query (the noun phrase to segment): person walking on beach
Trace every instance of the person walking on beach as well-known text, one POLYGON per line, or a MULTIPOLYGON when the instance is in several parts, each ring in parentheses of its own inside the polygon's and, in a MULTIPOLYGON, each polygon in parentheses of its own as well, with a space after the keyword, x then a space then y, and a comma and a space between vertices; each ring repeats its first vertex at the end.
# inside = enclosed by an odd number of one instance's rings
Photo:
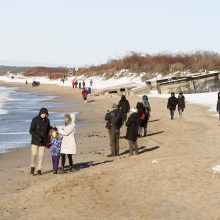
POLYGON ((82 85, 81 84, 83 83, 79 82, 79 89, 81 89, 82 85))
POLYGON ((119 102, 119 107, 123 115, 123 122, 126 122, 127 118, 127 114, 130 110, 130 106, 129 102, 126 98, 125 95, 122 95, 121 100, 119 102))
POLYGON ((93 84, 93 80, 91 78, 90 82, 90 86, 91 88, 93 84))
POLYGON ((147 128, 149 117, 147 110, 144 106, 145 105, 141 102, 138 102, 136 106, 138 115, 139 117, 140 123, 138 129, 138 136, 141 137, 142 135, 142 129, 144 129, 144 135, 142 136, 146 137, 147 135, 147 128))
POLYGON ((178 96, 178 108, 179 116, 182 117, 182 114, 185 108, 185 98, 182 92, 180 92, 178 96))
POLYGON ((216 109, 217 113, 218 111, 219 117, 219 122, 220 120, 220 91, 218 94, 217 104, 216 109))
POLYGON ((171 94, 171 97, 168 99, 167 108, 168 109, 170 110, 171 120, 175 119, 174 118, 174 114, 176 109, 176 105, 178 104, 178 100, 175 96, 175 94, 173 91, 171 94))
POLYGON ((75 88, 75 82, 73 80, 72 84, 72 88, 75 88))
POLYGON ((83 88, 82 93, 83 98, 85 102, 86 104, 87 102, 88 90, 85 88, 83 88))
POLYGON ((75 87, 78 88, 78 81, 76 79, 75 83, 75 87))
POLYGON ((65 171, 65 165, 66 155, 68 156, 69 162, 69 170, 72 171, 73 171, 73 158, 72 156, 76 154, 76 150, 75 131, 75 115, 73 114, 65 114, 64 117, 65 126, 61 127, 58 127, 58 133, 62 135, 63 137, 61 147, 61 163, 62 167, 61 168, 61 172, 64 173, 65 171))
POLYGON ((133 154, 135 150, 135 154, 138 155, 138 146, 137 142, 138 134, 138 128, 140 124, 140 121, 139 116, 137 112, 137 109, 133 108, 132 107, 131 112, 132 113, 129 117, 126 123, 127 129, 126 138, 128 141, 129 145, 129 149, 130 155, 134 155, 133 154))
POLYGON ((147 111, 150 119, 151 108, 148 98, 147 94, 146 96, 145 94, 142 98, 142 100, 144 107, 146 109, 146 113, 147 111))
POLYGON ((56 174, 57 174, 59 167, 60 154, 62 139, 63 138, 59 137, 59 132, 58 134, 57 128, 53 128, 50 132, 50 148, 52 160, 53 166, 53 173, 56 174))
POLYGON ((85 81, 83 81, 82 84, 83 88, 85 88, 85 81))
POLYGON ((105 117, 106 122, 107 120, 106 128, 108 129, 109 133, 110 144, 111 150, 111 154, 108 155, 108 157, 114 156, 118 156, 119 154, 119 147, 120 129, 121 128, 123 121, 123 115, 121 111, 118 107, 118 105, 114 103, 112 106, 112 111, 110 112, 108 111, 105 117))
POLYGON ((38 116, 34 117, 31 123, 30 129, 30 133, 32 136, 31 145, 32 143, 31 153, 32 151, 31 158, 31 174, 34 175, 36 164, 37 157, 38 157, 38 161, 37 174, 40 175, 41 175, 42 165, 43 167, 43 161, 45 150, 45 146, 48 144, 49 140, 49 132, 51 127, 50 126, 50 120, 48 119, 49 113, 48 115, 48 110, 45 108, 41 108, 39 112, 38 116))

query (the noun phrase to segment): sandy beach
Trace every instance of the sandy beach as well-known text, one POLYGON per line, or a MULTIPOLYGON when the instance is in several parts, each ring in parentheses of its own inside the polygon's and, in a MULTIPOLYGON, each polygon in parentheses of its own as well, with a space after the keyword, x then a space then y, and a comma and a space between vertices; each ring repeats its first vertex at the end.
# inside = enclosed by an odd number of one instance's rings
MULTIPOLYGON (((77 149, 77 154, 73 160, 78 170, 72 173, 57 175, 52 174, 51 169, 52 165, 48 150, 45 159, 42 176, 33 176, 29 174, 30 168, 30 148, 19 149, 11 153, 0 154, 0 219, 68 219, 81 220, 92 219, 103 220, 107 219, 134 220, 138 219, 157 220, 203 220, 220 219, 220 212, 219 208, 220 200, 220 175, 210 174, 209 169, 216 164, 220 164, 219 138, 219 123, 217 118, 212 117, 208 109, 197 105, 188 104, 183 118, 180 119, 176 112, 176 120, 169 121, 169 114, 166 108, 166 100, 157 98, 149 98, 153 110, 148 127, 148 137, 138 139, 140 155, 128 157, 128 144, 124 137, 126 130, 124 125, 121 132, 120 147, 120 157, 107 158, 110 149, 108 135, 105 125, 104 115, 114 102, 118 102, 121 97, 98 97, 90 96, 89 103, 84 104, 80 92, 69 87, 62 87, 51 85, 42 85, 36 88, 20 84, 1 83, 0 85, 9 86, 17 86, 19 90, 29 92, 39 92, 44 94, 58 96, 54 101, 65 103, 68 107, 52 109, 63 112, 80 112, 77 116, 77 123, 85 125, 77 129, 76 133, 77 149)), ((132 95, 129 99, 131 106, 135 106, 140 98, 132 95)))

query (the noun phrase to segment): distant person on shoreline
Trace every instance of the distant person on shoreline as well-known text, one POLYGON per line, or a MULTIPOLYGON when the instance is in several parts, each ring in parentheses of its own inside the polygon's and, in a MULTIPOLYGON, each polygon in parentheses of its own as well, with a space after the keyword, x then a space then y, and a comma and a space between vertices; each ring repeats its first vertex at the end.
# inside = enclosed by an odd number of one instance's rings
POLYGON ((138 149, 137 139, 138 137, 138 128, 140 124, 140 121, 139 116, 137 112, 137 109, 133 108, 132 107, 131 112, 132 113, 129 117, 126 123, 127 129, 126 135, 126 139, 128 140, 129 145, 129 149, 130 155, 133 155, 135 150, 135 152, 136 156, 137 155, 139 154, 138 149))
POLYGON ((173 121, 175 112, 176 108, 177 103, 178 105, 178 100, 175 96, 175 93, 173 92, 172 91, 171 96, 168 100, 167 106, 167 110, 168 108, 170 111, 171 121, 172 119, 173 121))
POLYGON ((88 91, 86 88, 83 88, 82 93, 83 98, 85 103, 87 103, 88 91))
POLYGON ((126 122, 127 118, 127 114, 130 110, 130 106, 129 102, 126 98, 125 95, 122 95, 121 100, 119 102, 119 107, 123 115, 123 122, 126 122))
POLYGON ((119 155, 119 147, 120 129, 121 128, 123 121, 123 116, 121 111, 118 107, 118 105, 114 103, 112 106, 112 111, 108 111, 105 117, 106 122, 107 120, 106 127, 109 132, 109 136, 110 142, 111 152, 108 156, 108 157, 117 156, 119 155))
POLYGON ((73 171, 73 158, 72 156, 76 154, 76 150, 75 131, 75 115, 73 114, 65 114, 64 116, 64 120, 65 126, 61 127, 58 127, 58 133, 62 135, 63 137, 61 145, 61 152, 60 150, 61 156, 61 166, 62 164, 61 172, 64 173, 65 171, 65 165, 66 155, 68 156, 69 162, 69 170, 72 171, 73 171))
POLYGON ((90 83, 91 88, 93 85, 93 80, 91 78, 90 83))
POLYGON ((219 122, 220 120, 220 91, 218 94, 217 104, 216 109, 217 113, 218 111, 219 117, 219 122))
POLYGON ((183 92, 180 92, 178 96, 178 108, 179 116, 182 117, 182 114, 185 108, 185 98, 183 94, 183 92))
POLYGON ((79 89, 83 88, 82 87, 81 83, 82 84, 83 83, 79 82, 79 89))
POLYGON ((85 81, 83 81, 82 84, 83 89, 84 89, 86 84, 85 85, 85 81))
POLYGON ((31 123, 30 129, 30 133, 32 136, 31 145, 32 143, 31 153, 32 151, 31 160, 31 174, 34 175, 35 171, 37 156, 38 158, 38 167, 37 174, 40 175, 41 175, 42 165, 43 167, 43 161, 45 150, 45 146, 48 144, 49 140, 49 132, 51 127, 50 126, 50 120, 48 119, 49 113, 48 115, 48 110, 45 108, 41 108, 39 112, 38 116, 34 117, 31 123))
POLYGON ((50 132, 50 148, 52 160, 53 168, 53 173, 56 174, 57 174, 59 167, 60 154, 61 148, 62 139, 63 138, 59 137, 59 132, 58 134, 57 128, 53 128, 50 132))
POLYGON ((72 84, 72 88, 75 88, 75 82, 73 80, 72 84))
POLYGON ((78 81, 76 79, 75 83, 75 87, 78 88, 78 81))

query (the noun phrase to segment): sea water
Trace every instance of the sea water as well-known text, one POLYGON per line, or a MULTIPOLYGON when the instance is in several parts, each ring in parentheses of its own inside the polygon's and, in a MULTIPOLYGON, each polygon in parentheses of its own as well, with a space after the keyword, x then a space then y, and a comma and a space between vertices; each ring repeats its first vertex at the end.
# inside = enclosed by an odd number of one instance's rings
MULTIPOLYGON (((63 103, 54 103, 50 101, 56 97, 51 96, 47 96, 41 95, 37 93, 28 93, 17 91, 17 88, 0 87, 0 153, 7 152, 20 147, 30 146, 31 138, 29 131, 30 126, 32 118, 38 115, 40 108, 44 107, 48 108, 53 107, 63 106, 63 103)), ((64 113, 49 111, 49 118, 51 122, 51 126, 56 126, 63 125, 64 121, 64 113)))

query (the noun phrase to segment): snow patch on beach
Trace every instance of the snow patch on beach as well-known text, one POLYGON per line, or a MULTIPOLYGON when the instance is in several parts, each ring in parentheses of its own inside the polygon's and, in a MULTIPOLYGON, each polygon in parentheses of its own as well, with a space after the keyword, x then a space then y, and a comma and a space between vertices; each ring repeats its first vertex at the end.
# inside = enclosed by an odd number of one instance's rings
POLYGON ((210 171, 211 172, 215 174, 220 173, 220 165, 216 165, 212 167, 210 171))

